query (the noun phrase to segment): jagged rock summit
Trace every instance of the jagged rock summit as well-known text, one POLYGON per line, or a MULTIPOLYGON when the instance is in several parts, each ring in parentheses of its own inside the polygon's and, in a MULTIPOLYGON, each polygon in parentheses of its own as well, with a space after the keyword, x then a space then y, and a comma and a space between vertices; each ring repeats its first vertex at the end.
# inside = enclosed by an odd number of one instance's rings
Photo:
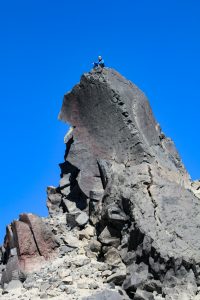
MULTIPOLYGON (((148 101, 144 94, 132 83, 123 77, 113 69, 105 69, 101 72, 97 70, 83 75, 79 84, 65 95, 59 118, 72 125, 74 129, 65 140, 68 144, 66 158, 68 163, 77 169, 76 176, 77 184, 87 197, 92 198, 104 189, 102 200, 98 208, 93 204, 97 217, 92 216, 91 220, 98 225, 98 237, 107 252, 110 247, 120 248, 119 252, 124 263, 134 251, 136 267, 138 262, 144 262, 149 275, 164 282, 163 290, 166 295, 175 299, 176 293, 172 287, 170 291, 165 287, 166 278, 176 276, 173 272, 180 272, 186 278, 185 272, 194 278, 198 275, 198 267, 200 260, 199 200, 190 190, 191 185, 188 174, 183 165, 173 142, 162 133, 159 125, 154 118, 148 101)), ((131 283, 132 273, 127 275, 123 285, 126 290, 134 293, 138 286, 131 283)), ((195 288, 190 297, 195 295, 198 287, 193 279, 195 288)), ((187 293, 187 284, 181 293, 187 293)))
POLYGON ((81 161, 77 163, 83 173, 85 160, 89 156, 90 164, 88 161, 87 170, 91 164, 91 172, 93 161, 100 159, 109 160, 125 164, 138 165, 144 162, 157 164, 158 168, 165 173, 165 177, 187 186, 189 177, 182 164, 178 154, 172 141, 161 132, 159 124, 155 121, 148 101, 144 94, 132 83, 123 77, 113 69, 103 69, 103 72, 94 71, 83 75, 79 84, 74 87, 71 92, 65 95, 62 108, 59 115, 59 119, 71 124, 74 128, 73 133, 74 143, 78 144, 78 148, 74 147, 77 152, 82 146, 85 151, 81 155, 84 160, 78 155, 70 150, 70 155, 76 158, 69 158, 81 161))
MULTIPOLYGON (((23 281, 22 292, 24 299, 40 299, 44 298, 98 300, 112 299, 159 300, 200 300, 200 236, 199 215, 200 211, 199 192, 200 185, 198 181, 192 183, 172 140, 164 135, 154 117, 148 101, 143 92, 113 69, 105 68, 97 68, 82 76, 80 82, 70 92, 65 95, 59 119, 71 125, 70 129, 64 139, 66 147, 64 162, 60 163, 61 177, 58 187, 47 187, 47 206, 49 210, 49 217, 43 220, 46 226, 52 230, 50 235, 48 228, 47 239, 45 232, 40 229, 40 242, 36 242, 37 233, 27 220, 31 218, 37 221, 37 217, 24 215, 12 227, 8 227, 2 257, 3 269, 2 284, 5 293, 9 293, 7 283, 12 284, 14 278, 9 264, 13 259, 13 252, 15 261, 27 260, 30 267, 31 261, 45 259, 47 265, 34 275, 19 265, 18 272, 23 271, 23 280, 18 275, 17 280, 23 281), (26 227, 36 247, 36 253, 17 241, 24 239, 22 230, 14 230, 16 224, 26 227), (48 265, 48 252, 58 256, 48 265), (44 246, 43 239, 45 242, 44 251, 40 253, 40 244, 44 246), (21 250, 25 249, 25 257, 21 256, 21 250)), ((2 299, 16 299, 11 297, 2 299)))

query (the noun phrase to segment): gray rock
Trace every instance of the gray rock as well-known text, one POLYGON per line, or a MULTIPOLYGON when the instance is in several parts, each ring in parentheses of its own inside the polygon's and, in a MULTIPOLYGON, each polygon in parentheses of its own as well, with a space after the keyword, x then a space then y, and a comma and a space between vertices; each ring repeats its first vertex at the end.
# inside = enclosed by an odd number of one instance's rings
POLYGON ((117 247, 121 244, 120 243, 119 233, 121 233, 114 228, 109 226, 106 226, 102 231, 100 235, 99 236, 99 241, 104 245, 110 246, 117 247))
POLYGON ((17 248, 12 248, 10 251, 10 256, 17 256, 17 248))
POLYGON ((67 196, 68 195, 70 191, 69 186, 70 188, 70 173, 66 174, 63 174, 63 176, 60 180, 60 189, 61 193, 67 196))
POLYGON ((97 202, 96 199, 94 202, 91 198, 90 200, 89 205, 89 214, 90 222, 94 225, 92 226, 96 226, 99 221, 101 217, 101 212, 102 206, 100 201, 97 202))
POLYGON ((104 192, 103 188, 102 190, 96 191, 92 190, 94 191, 90 191, 89 198, 94 201, 101 201, 103 197, 104 192))
POLYGON ((67 213, 72 213, 76 211, 77 211, 76 203, 69 200, 65 198, 62 199, 62 204, 64 211, 69 212, 67 213))
POLYGON ((89 239, 95 236, 96 232, 95 227, 92 226, 88 224, 86 227, 79 232, 79 239, 83 239, 84 238, 89 239))
MULTIPOLYGON (((200 260, 198 241, 199 230, 196 212, 200 210, 198 201, 187 189, 190 185, 189 176, 182 163, 173 142, 162 133, 160 127, 155 120, 148 102, 144 94, 133 84, 128 81, 115 71, 111 69, 105 69, 102 73, 91 72, 83 75, 80 83, 69 93, 65 95, 59 118, 70 123, 75 127, 73 131, 73 142, 67 157, 68 161, 73 165, 77 166, 80 170, 77 180, 84 193, 89 196, 91 191, 105 189, 102 207, 91 203, 90 208, 90 220, 95 224, 102 224, 99 228, 99 240, 103 245, 117 247, 125 241, 121 238, 124 226, 128 226, 130 217, 133 225, 127 234, 125 244, 122 248, 125 254, 127 248, 130 256, 132 250, 136 255, 136 259, 142 260, 144 255, 149 261, 150 270, 162 279, 170 265, 173 267, 173 262, 183 254, 184 260, 189 263, 194 257, 196 265, 200 260), (187 226, 188 218, 192 221, 192 226, 187 226), (102 179, 102 187, 99 186, 98 178, 102 179), (73 108, 74 104, 77 108, 75 113, 73 108), (154 258, 154 253, 159 256, 154 258)), ((125 258, 126 263, 130 264, 131 260, 125 258)))
POLYGON ((89 245, 89 249, 93 252, 97 253, 100 252, 101 248, 101 243, 96 240, 94 240, 90 242, 89 245))
POLYGON ((130 267, 129 270, 129 274, 123 284, 123 288, 126 290, 130 291, 134 291, 138 288, 142 287, 147 280, 148 278, 148 267, 146 264, 142 263, 139 265, 135 264, 130 267))
POLYGON ((127 266, 134 263, 136 260, 136 253, 132 251, 133 252, 129 252, 127 248, 122 249, 120 251, 120 255, 123 261, 127 266))
POLYGON ((47 294, 43 292, 40 294, 40 299, 48 299, 49 298, 47 294))
POLYGON ((78 226, 82 227, 86 225, 88 223, 89 219, 89 218, 86 212, 81 212, 75 219, 76 222, 78 226))
POLYGON ((47 207, 50 215, 57 214, 61 212, 60 206, 62 198, 62 195, 59 193, 58 193, 56 188, 54 187, 48 187, 47 190, 47 197, 48 195, 47 202, 47 207))
POLYGON ((92 190, 96 190, 97 183, 94 176, 99 175, 96 162, 98 160, 124 162, 130 161, 139 164, 145 161, 152 163, 156 155, 159 165, 165 169, 170 168, 171 172, 168 177, 175 173, 175 178, 184 182, 189 185, 189 177, 182 164, 175 148, 171 141, 161 134, 159 127, 154 118, 148 101, 145 96, 136 86, 112 69, 106 69, 101 73, 87 73, 82 76, 80 84, 76 85, 71 92, 65 95, 61 111, 59 117, 62 120, 71 124, 75 127, 73 131, 74 142, 71 146, 68 156, 70 163, 79 167, 81 173, 80 186, 83 186, 85 192, 92 190), (76 111, 72 108, 76 106, 76 111), (101 125, 106 123, 106 127, 101 125))
MULTIPOLYGON (((61 186, 66 188, 66 199, 76 203, 76 207, 85 210, 76 214, 65 205, 68 221, 72 228, 78 226, 84 226, 88 221, 88 214, 85 212, 89 197, 89 220, 96 228, 97 238, 101 245, 93 254, 100 253, 113 270, 107 281, 121 284, 124 279, 123 287, 130 293, 136 293, 135 297, 151 297, 153 292, 163 293, 168 297, 175 297, 180 294, 180 286, 188 287, 191 295, 195 295, 196 288, 200 281, 200 273, 197 267, 200 263, 200 231, 198 218, 200 211, 200 203, 196 195, 199 193, 199 182, 191 183, 189 175, 182 163, 173 141, 165 136, 153 115, 147 98, 137 87, 114 70, 105 68, 100 73, 98 69, 83 75, 80 82, 70 92, 65 95, 59 118, 72 126, 65 140, 66 144, 65 162, 60 164, 61 172, 61 186), (177 295, 172 293, 171 280, 178 289, 177 295), (127 270, 120 268, 125 263, 127 270)), ((87 244, 86 251, 91 254, 91 250, 87 244)))
POLYGON ((154 295, 151 293, 143 290, 137 289, 135 294, 134 296, 134 300, 154 300, 154 295))
POLYGON ((73 261, 75 262, 73 262, 76 267, 81 267, 89 264, 90 263, 90 259, 85 256, 79 255, 81 256, 77 256, 76 258, 77 259, 73 261))
POLYGON ((125 298, 117 292, 115 291, 110 290, 106 290, 104 291, 103 291, 92 296, 87 297, 83 297, 82 300, 125 300, 125 298))
MULTIPOLYGON (((123 286, 128 290, 134 290, 144 288, 150 293, 154 287, 157 291, 163 290, 161 286, 152 280, 154 276, 163 281, 167 272, 171 268, 177 271, 183 264, 193 268, 200 263, 200 254, 198 250, 200 247, 198 217, 200 210, 200 205, 199 201, 190 190, 191 186, 189 176, 182 163, 178 153, 172 140, 164 135, 159 125, 154 118, 148 101, 143 93, 133 84, 124 78, 114 70, 105 68, 101 73, 93 71, 82 76, 79 84, 74 87, 72 91, 65 95, 59 118, 73 126, 73 141, 67 156, 68 162, 80 170, 76 179, 83 193, 91 199, 89 208, 90 220, 97 228, 98 239, 102 244, 102 250, 105 260, 109 260, 109 247, 119 248, 119 253, 129 273, 132 263, 136 269, 128 274, 123 286), (95 195, 94 191, 104 190, 103 197, 95 195), (145 264, 138 265, 133 263, 145 260, 145 264)), ((193 189, 198 188, 195 182, 193 189)))
POLYGON ((15 274, 15 279, 20 279, 18 278, 20 277, 16 278, 16 273, 19 276, 20 269, 19 265, 19 261, 17 256, 12 256, 14 257, 10 257, 7 262, 6 267, 3 271, 2 273, 1 282, 2 287, 3 287, 5 283, 9 283, 13 278, 13 274, 15 274))
POLYGON ((121 257, 117 249, 113 247, 111 247, 106 253, 104 257, 105 258, 105 262, 110 265, 114 266, 118 266, 122 261, 121 262, 121 257))
POLYGON ((197 292, 197 287, 194 274, 192 270, 188 272, 182 265, 181 267, 177 272, 173 272, 175 271, 171 269, 166 273, 163 284, 163 293, 168 297, 166 298, 170 300, 177 299, 182 299, 193 300, 197 292))
POLYGON ((76 212, 67 213, 66 216, 66 222, 69 227, 74 228, 76 226, 77 226, 76 218, 79 216, 80 212, 81 211, 74 211, 76 212))
POLYGON ((60 253, 63 255, 67 255, 65 254, 74 250, 74 247, 64 246, 60 246, 59 251, 60 249, 60 253))
POLYGON ((23 284, 18 280, 11 280, 7 285, 5 289, 4 288, 4 293, 8 293, 13 290, 21 290, 23 288, 23 284))
POLYGON ((112 174, 112 162, 107 160, 102 159, 98 159, 97 163, 98 163, 99 170, 102 182, 103 188, 105 189, 110 178, 112 174))
POLYGON ((43 283, 42 283, 40 287, 40 292, 45 293, 45 291, 49 289, 51 287, 49 283, 47 282, 43 283))
POLYGON ((107 282, 110 283, 114 283, 116 285, 122 285, 122 284, 124 281, 126 277, 126 271, 124 270, 120 270, 120 269, 118 270, 108 277, 107 278, 107 282))
POLYGON ((68 276, 64 278, 63 277, 62 282, 67 285, 72 285, 73 283, 73 281, 72 276, 68 276))
POLYGON ((92 289, 97 289, 99 286, 97 282, 91 282, 93 283, 89 283, 89 288, 92 289))
POLYGON ((144 290, 148 291, 149 292, 155 292, 155 290, 158 294, 162 294, 162 283, 158 280, 150 279, 152 280, 147 280, 144 284, 143 286, 144 290))

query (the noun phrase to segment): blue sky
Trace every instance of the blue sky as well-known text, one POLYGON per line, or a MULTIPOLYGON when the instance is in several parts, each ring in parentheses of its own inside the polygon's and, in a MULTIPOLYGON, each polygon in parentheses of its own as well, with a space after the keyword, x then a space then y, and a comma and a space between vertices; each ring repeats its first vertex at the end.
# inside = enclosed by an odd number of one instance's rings
POLYGON ((46 186, 57 185, 59 180, 59 172, 58 163, 62 162, 64 150, 63 137, 67 129, 66 125, 59 122, 57 118, 62 102, 63 94, 79 81, 80 75, 91 68, 91 64, 99 54, 103 56, 107 65, 116 69, 139 86, 148 96, 155 115, 165 133, 174 140, 184 162, 193 179, 200 178, 200 157, 199 152, 200 140, 199 136, 200 128, 199 116, 200 104, 200 4, 199 0, 150 0, 97 1, 93 0, 78 1, 56 0, 30 0, 0 1, 0 86, 1 96, 0 122, 1 130, 0 147, 1 151, 0 210, 0 240, 3 239, 6 224, 17 218, 20 212, 32 212, 43 216, 47 215, 46 204, 46 186))

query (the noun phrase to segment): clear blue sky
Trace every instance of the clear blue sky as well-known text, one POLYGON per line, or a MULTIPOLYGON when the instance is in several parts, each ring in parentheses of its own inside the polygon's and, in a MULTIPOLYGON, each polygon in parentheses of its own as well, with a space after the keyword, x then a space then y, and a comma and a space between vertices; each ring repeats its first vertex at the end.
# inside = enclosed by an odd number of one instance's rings
POLYGON ((43 216, 47 215, 46 204, 46 186, 57 185, 59 180, 58 162, 62 162, 64 149, 63 138, 67 128, 56 119, 62 102, 63 94, 79 81, 80 75, 91 68, 91 64, 100 53, 105 59, 107 66, 115 68, 126 77, 134 82, 147 94, 156 117, 165 133, 173 138, 185 164, 193 179, 200 178, 200 157, 199 153, 200 143, 200 117, 200 0, 194 0, 122 0, 100 0, 71 1, 63 0, 30 0, 0 1, 0 87, 1 107, 0 112, 1 134, 0 141, 1 145, 0 216, 0 241, 3 238, 6 224, 17 218, 20 212, 32 212, 43 216))

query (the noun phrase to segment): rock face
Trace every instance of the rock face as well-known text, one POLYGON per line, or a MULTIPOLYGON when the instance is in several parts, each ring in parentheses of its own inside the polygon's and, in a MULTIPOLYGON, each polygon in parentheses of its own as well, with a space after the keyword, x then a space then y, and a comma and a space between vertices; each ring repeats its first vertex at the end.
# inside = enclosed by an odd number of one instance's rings
POLYGON ((103 72, 95 71, 83 75, 79 84, 74 87, 71 92, 65 95, 59 118, 64 121, 71 124, 73 129, 65 140, 67 144, 66 164, 70 165, 71 169, 76 170, 74 179, 79 188, 90 201, 91 212, 90 219, 97 228, 98 239, 102 243, 104 258, 113 246, 121 256, 121 261, 127 268, 139 269, 141 264, 145 264, 146 276, 142 275, 142 280, 132 279, 136 272, 127 272, 123 285, 130 297, 140 293, 138 289, 150 292, 146 285, 152 285, 155 279, 159 281, 157 291, 168 299, 177 299, 189 294, 187 288, 183 288, 181 281, 188 276, 192 280, 193 292, 190 291, 189 299, 195 295, 197 291, 200 257, 199 201, 190 190, 191 183, 188 174, 183 165, 173 142, 162 133, 159 124, 155 121, 148 101, 145 96, 136 86, 112 69, 104 69, 103 72), (171 278, 176 278, 177 290, 170 286, 171 278), (104 189, 102 198, 94 200, 92 195, 101 194, 104 189))
POLYGON ((1 282, 2 286, 7 283, 14 279, 14 280, 21 279, 22 281, 25 280, 26 273, 35 271, 40 269, 42 265, 44 265, 47 260, 54 257, 56 253, 56 249, 58 246, 50 228, 37 216, 32 214, 21 214, 18 221, 13 221, 11 225, 7 226, 7 231, 3 247, 2 248, 2 262, 7 265, 2 274, 1 282))
POLYGON ((99 177, 99 171, 96 164, 97 160, 103 160, 125 164, 138 165, 144 162, 151 164, 155 164, 162 174, 162 176, 185 186, 189 185, 188 175, 181 162, 178 154, 172 141, 164 136, 154 118, 148 102, 145 96, 135 85, 128 81, 115 71, 111 69, 106 69, 100 74, 95 72, 82 75, 80 84, 74 87, 72 91, 65 95, 63 105, 59 117, 60 119, 69 123, 74 127, 73 134, 73 142, 70 134, 68 142, 70 149, 68 156, 68 160, 72 165, 80 170, 79 178, 79 183, 83 190, 88 196, 88 189, 91 190, 91 184, 97 184, 95 180, 88 181, 92 177, 99 177), (87 189, 87 181, 90 186, 87 189))
MULTIPOLYGON (((25 280, 21 294, 32 299, 34 294, 38 299, 52 297, 56 299, 88 299, 183 300, 196 300, 200 298, 200 231, 199 220, 200 206, 199 197, 200 185, 198 181, 192 183, 188 174, 182 163, 173 141, 165 136, 153 115, 147 98, 136 86, 112 69, 105 68, 93 70, 81 76, 80 83, 65 95, 59 119, 72 125, 64 139, 66 146, 64 162, 60 163, 61 177, 59 187, 47 187, 47 206, 49 210, 49 217, 43 220, 47 227, 43 227, 41 219, 29 214, 24 214, 8 228, 3 249, 2 260, 5 269, 2 274, 2 283, 12 282, 11 286, 21 285, 12 280, 25 280), (46 265, 37 275, 36 285, 32 285, 34 266, 50 259, 55 252, 59 255, 50 265, 46 265), (18 270, 17 277, 13 276, 13 271, 18 270), (23 279, 24 273, 29 274, 23 279)), ((10 286, 5 286, 9 290, 10 286)))

